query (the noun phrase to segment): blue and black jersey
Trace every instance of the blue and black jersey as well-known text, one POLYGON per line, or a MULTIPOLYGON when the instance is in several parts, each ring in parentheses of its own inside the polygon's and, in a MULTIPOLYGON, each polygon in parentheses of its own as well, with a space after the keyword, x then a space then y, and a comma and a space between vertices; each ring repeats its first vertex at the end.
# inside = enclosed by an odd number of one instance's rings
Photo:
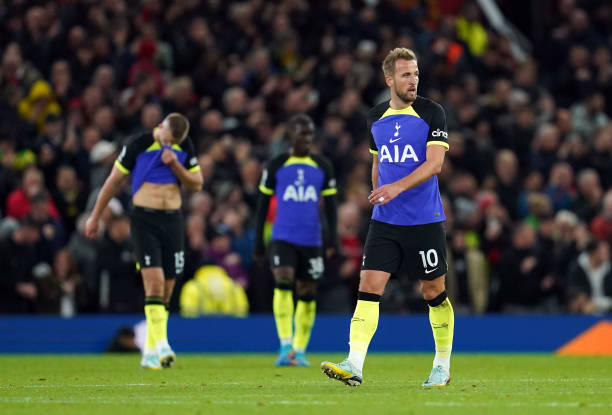
MULTIPOLYGON (((387 101, 372 108, 367 115, 367 123, 370 145, 370 152, 378 155, 378 187, 397 181, 410 174, 426 160, 426 148, 430 145, 440 145, 449 149, 446 119, 443 107, 431 100, 418 96, 410 107, 400 110, 392 109, 387 101)), ((395 199, 384 205, 375 205, 371 219, 395 225, 419 225, 444 221, 445 217, 440 196, 437 176, 434 176, 425 182, 401 193, 395 199)))
MULTIPOLYGON (((272 230, 272 240, 284 241, 303 246, 322 246, 322 229, 319 211, 319 202, 321 197, 333 196, 337 193, 336 182, 332 166, 328 159, 320 155, 312 155, 304 157, 295 157, 288 154, 283 154, 269 161, 263 173, 259 190, 269 201, 269 196, 276 195, 277 201, 277 208, 275 221, 272 230)), ((334 211, 327 216, 332 217, 330 225, 330 230, 335 236, 335 197, 333 203, 328 207, 334 211)), ((266 214, 268 203, 258 209, 258 219, 266 214)), ((258 240, 262 233, 258 232, 258 240)))
MULTIPOLYGON (((144 182, 148 182, 160 184, 178 183, 179 180, 168 166, 164 165, 161 159, 161 154, 164 147, 153 136, 152 132, 147 132, 132 137, 124 147, 115 162, 116 167, 125 174, 131 174, 132 188, 132 195, 136 193, 144 182)), ((170 147, 166 147, 175 152, 180 163, 190 172, 199 170, 200 169, 193 145, 188 136, 180 145, 174 144, 170 147)))

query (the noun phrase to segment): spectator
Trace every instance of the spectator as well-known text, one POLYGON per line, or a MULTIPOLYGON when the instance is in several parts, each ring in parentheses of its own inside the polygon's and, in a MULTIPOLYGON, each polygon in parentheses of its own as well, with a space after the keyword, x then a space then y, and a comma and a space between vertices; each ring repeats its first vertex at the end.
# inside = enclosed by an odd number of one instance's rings
POLYGON ((605 104, 604 98, 599 92, 586 97, 583 102, 579 103, 572 107, 571 111, 572 115, 572 123, 574 131, 581 135, 583 139, 589 141, 595 130, 604 126, 608 123, 609 119, 607 115, 603 111, 605 104))
POLYGON ((38 313, 58 314, 63 317, 72 317, 82 310, 87 303, 87 294, 84 282, 81 277, 77 272, 75 263, 67 250, 61 250, 56 253, 53 263, 53 271, 44 277, 37 280, 38 295, 36 307, 38 313))
POLYGON ((67 243, 67 234, 64 226, 60 220, 55 218, 51 217, 48 211, 48 205, 51 198, 47 191, 41 191, 31 197, 31 211, 29 216, 36 224, 40 228, 41 232, 39 241, 37 245, 37 250, 46 262, 51 264, 57 251, 67 243))
MULTIPOLYGON (((40 171, 34 167, 28 167, 23 173, 20 187, 9 194, 7 198, 7 210, 6 214, 19 220, 26 216, 30 213, 33 196, 45 191, 43 175, 40 171)), ((60 216, 56 206, 50 198, 47 202, 47 212, 51 218, 58 219, 60 216)))
POLYGON ((99 242, 98 249, 99 306, 101 311, 120 313, 134 313, 141 312, 144 299, 141 279, 136 270, 135 256, 129 236, 130 224, 128 217, 124 215, 111 216, 104 238, 99 242))
POLYGON ((573 171, 571 166, 567 163, 556 163, 551 170, 549 182, 546 192, 553 205, 553 210, 556 211, 569 209, 575 195, 575 190, 573 186, 573 171))
POLYGON ((56 179, 56 189, 53 195, 53 200, 58 209, 68 234, 72 234, 76 228, 76 220, 80 212, 84 211, 87 200, 87 196, 82 190, 78 180, 76 171, 71 165, 65 165, 58 168, 56 179))
POLYGON ((598 172, 590 167, 579 172, 577 180, 577 195, 572 204, 572 211, 576 213, 580 219, 584 220, 587 223, 591 223, 592 219, 598 214, 603 193, 599 178, 598 172))
POLYGON ((34 268, 40 261, 35 248, 40 236, 40 231, 37 225, 28 218, 21 220, 16 230, 5 240, 0 241, 0 266, 3 271, 0 280, 0 313, 24 313, 33 312, 35 302, 38 296, 38 290, 34 278, 34 268))
POLYGON ((544 302, 551 287, 552 280, 546 265, 544 253, 539 250, 537 235, 530 224, 522 223, 513 233, 511 248, 502 257, 497 272, 501 281, 501 288, 499 293, 501 297, 502 310, 509 311, 527 310, 532 311, 543 308, 544 302))
POLYGON ((603 198, 602 207, 600 213, 590 222, 590 229, 594 237, 602 241, 610 241, 612 237, 612 189, 607 191, 603 198))
POLYGON ((18 109, 19 113, 23 119, 37 126, 38 132, 43 132, 44 128, 44 123, 47 117, 52 114, 61 114, 61 108, 55 98, 52 90, 50 86, 46 81, 38 80, 31 87, 27 95, 23 100, 19 102, 18 109))
POLYGON ((608 313, 612 308, 612 273, 610 265, 610 250, 609 243, 604 241, 591 241, 575 262, 570 268, 567 275, 568 291, 568 311, 588 314, 597 313, 608 313))
MULTIPOLYGON (((269 310, 271 279, 265 268, 249 267, 248 239, 262 160, 288 148, 284 123, 294 112, 308 112, 321 127, 319 149, 333 160, 348 222, 352 223, 357 206, 358 230, 350 236, 363 243, 369 217, 370 161, 362 110, 388 99, 384 77, 377 76, 380 57, 396 46, 412 47, 431 70, 420 73, 422 95, 442 102, 447 115, 450 150, 438 180, 453 212, 455 239, 448 240, 457 267, 468 267, 449 271, 449 288, 454 277, 465 310, 483 309, 470 300, 470 253, 481 251, 491 270, 489 310, 501 310, 498 272, 502 256, 510 250, 513 234, 527 217, 537 234, 536 252, 548 251, 539 265, 548 276, 543 302, 551 303, 566 287, 562 276, 590 238, 609 238, 601 196, 612 190, 612 65, 607 7, 587 7, 591 2, 541 2, 540 9, 555 22, 532 30, 519 24, 534 49, 516 53, 522 47, 486 23, 477 1, 445 3, 441 17, 432 2, 359 2, 341 1, 325 2, 236 0, 232 1, 120 2, 7 2, 6 13, 1 13, 0 69, 0 214, 5 216, 2 231, 11 234, 14 224, 31 214, 31 197, 43 190, 52 195, 47 214, 62 221, 88 292, 86 311, 98 311, 100 286, 95 270, 96 248, 82 240, 74 220, 86 210, 81 199, 96 194, 125 137, 139 130, 154 128, 165 113, 174 109, 187 113, 193 126, 193 137, 207 192, 194 195, 182 205, 188 216, 202 218, 190 222, 195 267, 209 259, 201 253, 230 246, 217 260, 242 282, 248 281, 251 310, 269 310), (575 221, 566 212, 567 208, 578 215, 575 221)), ((394 310, 422 309, 419 296, 399 298, 389 285, 394 310)), ((341 252, 327 268, 346 271, 357 258, 341 252)), ((125 191, 105 214, 108 220, 129 205, 125 191)), ((532 8, 514 8, 508 20, 530 22, 532 8)), ((508 309, 555 309, 543 304, 526 306, 503 304, 508 309)), ((343 286, 332 278, 325 299, 337 289, 344 295, 343 286)), ((44 256, 40 240, 32 250, 36 258, 44 256)), ((49 267, 37 267, 37 275, 46 275, 49 267)))
POLYGON ((87 214, 82 214, 77 218, 76 225, 76 230, 72 234, 66 248, 68 252, 75 262, 77 268, 80 272, 86 292, 83 297, 87 298, 87 304, 82 304, 82 311, 90 312, 94 312, 98 311, 99 290, 98 265, 97 263, 98 251, 94 242, 84 236, 84 230, 87 214))

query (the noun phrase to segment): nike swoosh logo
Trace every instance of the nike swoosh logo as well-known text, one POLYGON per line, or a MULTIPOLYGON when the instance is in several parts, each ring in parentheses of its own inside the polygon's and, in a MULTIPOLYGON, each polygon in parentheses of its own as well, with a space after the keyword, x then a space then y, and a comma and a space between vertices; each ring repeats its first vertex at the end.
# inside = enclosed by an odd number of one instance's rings
POLYGON ((390 141, 388 142, 393 143, 402 139, 402 137, 400 137, 396 139, 390 139, 390 141))
POLYGON ((425 270, 425 274, 428 274, 436 270, 437 270, 438 267, 435 268, 430 270, 425 270))

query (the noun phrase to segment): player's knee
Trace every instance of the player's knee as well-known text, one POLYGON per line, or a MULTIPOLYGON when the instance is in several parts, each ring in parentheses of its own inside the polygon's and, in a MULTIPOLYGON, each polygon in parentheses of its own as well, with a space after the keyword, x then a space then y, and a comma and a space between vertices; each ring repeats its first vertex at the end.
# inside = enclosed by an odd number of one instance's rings
POLYGON ((293 281, 293 275, 289 273, 284 273, 280 272, 282 273, 276 273, 274 274, 275 280, 275 287, 280 289, 287 290, 292 290, 294 282, 293 281))
POLYGON ((386 282, 382 283, 376 279, 370 279, 362 277, 360 281, 359 287, 359 291, 369 293, 380 295, 384 293, 386 282))
POLYGON ((273 270, 273 273, 276 284, 277 287, 282 288, 278 285, 292 287, 294 279, 294 273, 292 268, 288 267, 278 267, 273 270))
POLYGON ((147 296, 164 297, 164 284, 162 283, 151 282, 145 286, 145 295, 147 296))
POLYGON ((445 291, 444 284, 433 284, 421 283, 421 291, 423 298, 427 301, 431 300, 437 297, 445 291))
POLYGON ((316 283, 314 282, 297 281, 296 286, 296 295, 299 300, 306 301, 310 301, 314 300, 316 295, 317 287, 316 283))

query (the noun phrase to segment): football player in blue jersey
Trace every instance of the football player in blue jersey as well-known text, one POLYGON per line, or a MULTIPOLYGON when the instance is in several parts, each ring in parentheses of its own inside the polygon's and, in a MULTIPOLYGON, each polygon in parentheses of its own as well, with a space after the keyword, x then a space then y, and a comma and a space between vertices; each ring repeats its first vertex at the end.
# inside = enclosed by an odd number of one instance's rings
POLYGON ((94 207, 86 223, 85 235, 93 239, 98 233, 100 216, 110 200, 121 186, 127 174, 131 174, 132 196, 131 231, 138 263, 142 275, 146 297, 144 306, 147 325, 147 339, 140 367, 151 369, 171 366, 176 357, 167 340, 168 305, 176 279, 182 275, 184 267, 184 229, 181 205, 180 184, 194 192, 201 190, 203 180, 192 143, 188 136, 190 122, 180 113, 170 113, 153 132, 146 132, 132 137, 123 148, 110 174, 99 193, 94 207))
POLYGON ((364 250, 357 305, 350 326, 350 353, 342 363, 323 362, 321 366, 324 373, 349 385, 358 386, 362 381, 362 371, 367 350, 378 324, 380 298, 390 277, 419 279, 422 294, 429 306, 429 317, 435 342, 436 352, 431 373, 422 386, 444 386, 450 382, 450 357, 452 346, 454 314, 445 290, 445 275, 447 270, 444 221, 445 217, 439 191, 437 175, 441 170, 445 155, 449 147, 445 113, 441 105, 418 95, 419 70, 415 53, 407 48, 395 48, 387 55, 382 65, 386 83, 390 90, 391 99, 372 108, 366 117, 371 151, 373 155, 372 178, 373 189, 368 199, 374 207, 364 250))
POLYGON ((314 123, 309 116, 300 113, 289 120, 287 127, 292 146, 290 152, 279 155, 268 162, 262 176, 256 218, 255 258, 261 260, 264 250, 264 224, 271 198, 274 194, 277 199, 277 209, 268 250, 270 262, 276 285, 273 298, 273 308, 280 345, 279 355, 276 364, 280 366, 311 366, 304 356, 315 320, 317 280, 323 275, 324 267, 322 232, 319 210, 320 198, 323 197, 330 247, 335 247, 337 243, 337 221, 336 182, 332 166, 328 159, 321 155, 311 153, 315 130, 314 123), (297 302, 294 313, 294 285, 297 302))

